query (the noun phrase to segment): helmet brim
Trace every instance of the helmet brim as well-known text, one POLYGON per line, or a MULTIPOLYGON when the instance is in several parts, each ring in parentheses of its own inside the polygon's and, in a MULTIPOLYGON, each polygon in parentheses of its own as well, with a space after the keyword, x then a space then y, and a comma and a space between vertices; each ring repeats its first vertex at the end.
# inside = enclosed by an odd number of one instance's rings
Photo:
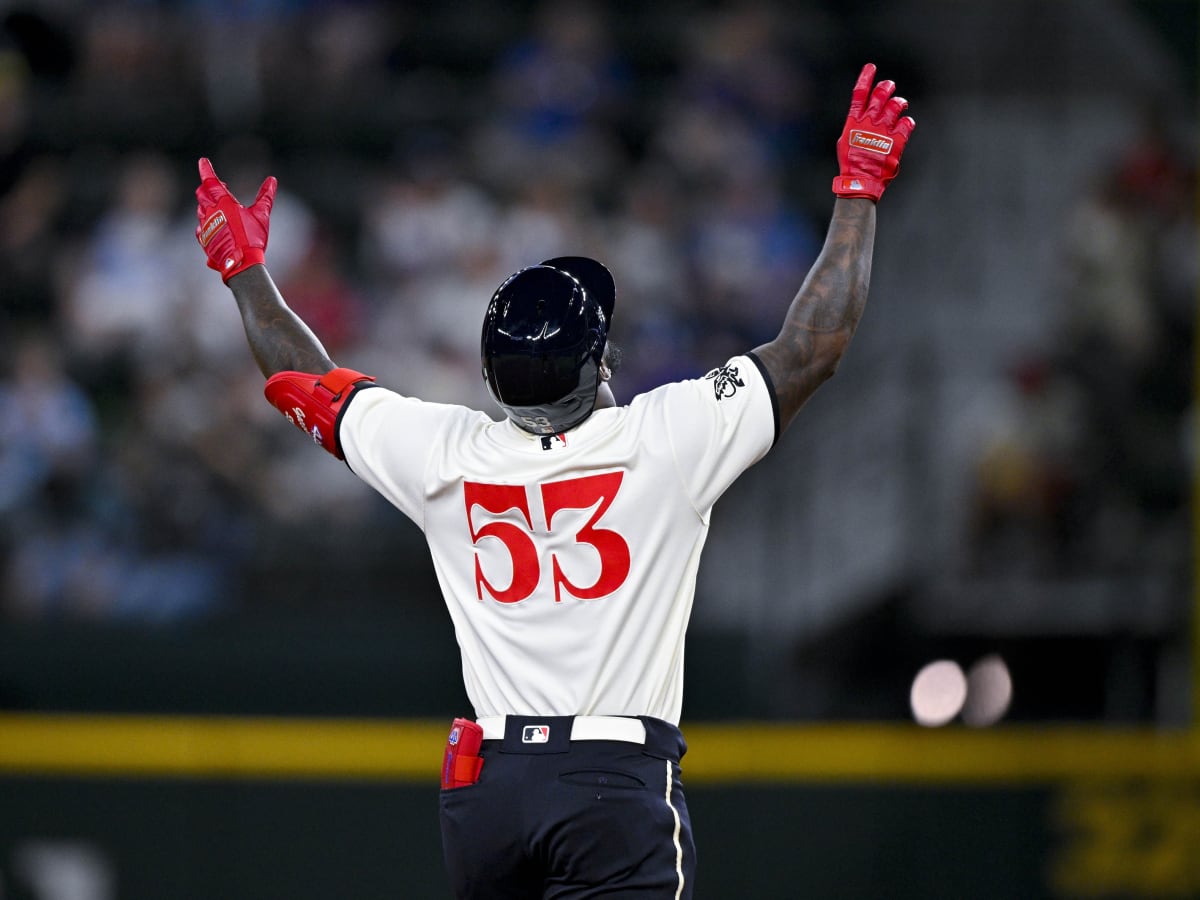
POLYGON ((608 268, 595 259, 579 256, 564 256, 547 260, 539 264, 566 272, 577 280, 588 294, 599 304, 604 313, 607 327, 611 328, 612 318, 615 305, 615 282, 608 268))

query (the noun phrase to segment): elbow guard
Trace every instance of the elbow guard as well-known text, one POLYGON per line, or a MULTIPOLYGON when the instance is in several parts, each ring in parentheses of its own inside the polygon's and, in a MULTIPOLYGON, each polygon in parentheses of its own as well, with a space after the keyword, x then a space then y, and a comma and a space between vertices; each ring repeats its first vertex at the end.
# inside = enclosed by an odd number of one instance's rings
POLYGON ((279 372, 268 379, 264 392, 269 402, 283 413, 292 424, 310 436, 314 442, 339 459, 344 460, 336 432, 338 418, 350 396, 354 385, 364 381, 373 382, 374 378, 350 369, 337 368, 323 375, 293 371, 279 372))

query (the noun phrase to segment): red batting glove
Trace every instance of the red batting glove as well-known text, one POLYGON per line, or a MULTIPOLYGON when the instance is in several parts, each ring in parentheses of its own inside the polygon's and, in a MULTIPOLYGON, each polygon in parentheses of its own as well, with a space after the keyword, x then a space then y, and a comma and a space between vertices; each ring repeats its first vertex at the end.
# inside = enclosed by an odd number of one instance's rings
POLYGON ((848 117, 837 147, 840 174, 833 180, 833 192, 840 197, 865 197, 877 201, 898 171, 900 158, 916 123, 912 117, 900 115, 908 108, 908 101, 894 95, 896 85, 888 79, 871 87, 877 67, 869 62, 862 70, 854 88, 848 117))
POLYGON ((277 187, 277 180, 272 176, 264 180, 252 205, 248 208, 242 206, 223 182, 218 179, 209 160, 202 157, 199 161, 200 186, 196 189, 198 225, 195 236, 208 257, 207 266, 221 273, 224 282, 253 265, 263 263, 268 239, 269 219, 277 187))

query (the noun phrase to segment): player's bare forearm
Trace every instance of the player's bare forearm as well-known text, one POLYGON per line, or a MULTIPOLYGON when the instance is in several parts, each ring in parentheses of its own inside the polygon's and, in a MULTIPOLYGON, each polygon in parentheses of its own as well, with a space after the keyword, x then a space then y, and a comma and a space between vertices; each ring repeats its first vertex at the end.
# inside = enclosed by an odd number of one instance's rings
POLYGON ((250 348, 261 371, 268 377, 282 371, 292 370, 324 375, 335 368, 319 340, 308 327, 288 306, 264 266, 258 264, 229 279, 228 284, 237 302, 250 348))
POLYGON ((754 350, 772 379, 779 404, 781 430, 788 425, 803 405, 822 383, 833 375, 854 334, 866 303, 870 278, 876 218, 875 202, 861 198, 839 198, 835 202, 832 218, 823 248, 790 306, 778 337, 754 350))

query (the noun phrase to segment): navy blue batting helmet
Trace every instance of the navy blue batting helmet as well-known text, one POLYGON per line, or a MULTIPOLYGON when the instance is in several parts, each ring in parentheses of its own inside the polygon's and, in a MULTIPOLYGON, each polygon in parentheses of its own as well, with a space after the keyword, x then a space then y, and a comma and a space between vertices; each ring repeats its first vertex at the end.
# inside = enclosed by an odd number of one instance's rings
POLYGON ((494 293, 485 314, 481 342, 483 376, 490 393, 511 420, 525 431, 541 435, 562 433, 584 421, 593 412, 600 380, 599 372, 615 301, 615 284, 606 266, 586 257, 559 257, 521 270, 509 277, 494 293))

